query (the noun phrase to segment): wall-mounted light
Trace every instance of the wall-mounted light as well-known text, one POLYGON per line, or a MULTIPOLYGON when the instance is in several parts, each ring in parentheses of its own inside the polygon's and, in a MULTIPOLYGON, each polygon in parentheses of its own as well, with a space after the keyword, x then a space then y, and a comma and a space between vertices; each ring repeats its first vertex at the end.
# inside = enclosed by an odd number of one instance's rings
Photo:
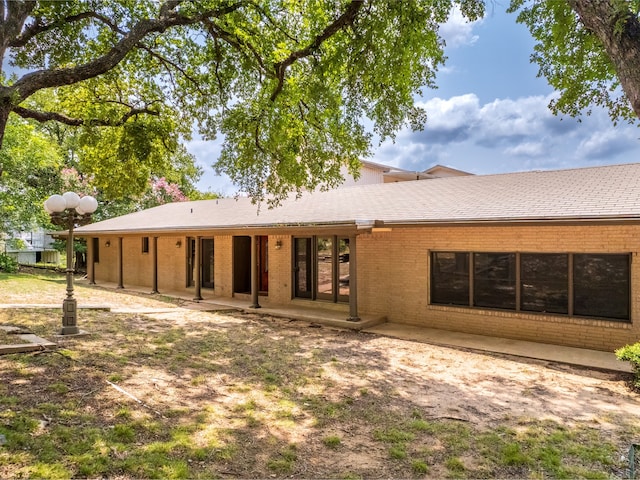
POLYGON ((176 245, 177 248, 180 248, 182 244, 181 240, 178 240, 175 245, 176 245))
POLYGON ((277 240, 275 244, 275 249, 278 250, 282 248, 282 242, 281 240, 277 240))
POLYGON ((110 247, 111 243, 110 244, 110 240, 107 240, 105 243, 105 247, 110 247))

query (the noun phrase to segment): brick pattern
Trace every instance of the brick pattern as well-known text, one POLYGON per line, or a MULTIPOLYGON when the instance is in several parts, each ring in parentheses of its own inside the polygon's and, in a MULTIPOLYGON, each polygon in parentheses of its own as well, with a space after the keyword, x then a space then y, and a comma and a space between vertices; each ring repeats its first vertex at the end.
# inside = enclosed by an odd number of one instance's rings
POLYGON ((460 226, 395 229, 391 232, 365 235, 358 237, 359 301, 361 314, 385 315, 389 321, 406 324, 466 332, 603 350, 611 350, 640 339, 640 318, 638 290, 633 288, 640 283, 640 266, 637 261, 640 227, 631 225, 584 226, 488 226, 466 227, 460 226), (631 276, 632 293, 631 306, 631 324, 603 320, 474 308, 452 307, 428 304, 429 288, 429 254, 431 250, 448 251, 503 252, 592 253, 632 253, 631 276))

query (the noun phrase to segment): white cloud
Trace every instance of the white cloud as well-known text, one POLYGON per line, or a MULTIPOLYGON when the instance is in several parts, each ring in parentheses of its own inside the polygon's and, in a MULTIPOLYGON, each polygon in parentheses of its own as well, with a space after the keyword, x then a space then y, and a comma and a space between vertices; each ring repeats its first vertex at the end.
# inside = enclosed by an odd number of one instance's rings
POLYGON ((477 142, 487 146, 495 145, 509 139, 522 139, 528 137, 541 135, 547 128, 549 120, 554 117, 548 109, 549 98, 541 96, 532 96, 515 99, 497 99, 490 103, 484 105, 480 110, 479 115, 480 121, 478 125, 477 142))
POLYGON ((471 45, 477 42, 479 37, 473 33, 473 28, 483 20, 479 20, 471 22, 464 17, 458 7, 454 7, 451 12, 447 22, 441 25, 439 30, 440 34, 446 43, 447 47, 453 48, 465 45, 471 45))
POLYGON ((595 132, 591 135, 580 142, 576 151, 577 156, 583 158, 590 160, 595 160, 600 159, 607 160, 620 154, 638 147, 637 130, 632 130, 628 128, 617 128, 611 127, 605 130, 595 132))
POLYGON ((434 98, 418 105, 427 111, 428 118, 427 123, 427 127, 441 130, 449 130, 458 128, 461 126, 469 126, 477 119, 479 110, 479 99, 474 93, 452 97, 449 99, 434 98))
POLYGON ((610 161, 633 161, 628 152, 636 152, 640 150, 638 127, 622 125, 612 127, 605 111, 595 111, 591 116, 582 118, 582 122, 569 118, 556 117, 548 110, 548 104, 553 95, 524 97, 516 99, 498 99, 482 105, 476 95, 471 93, 449 98, 434 98, 420 105, 427 110, 428 119, 423 131, 415 133, 406 128, 398 134, 396 143, 385 142, 375 153, 375 160, 413 170, 422 170, 435 163, 446 163, 460 169, 482 173, 528 169, 569 168, 591 164, 595 160, 610 161))
POLYGON ((527 157, 533 158, 537 157, 541 157, 548 154, 548 144, 541 142, 524 142, 504 150, 505 154, 510 156, 527 157))
POLYGON ((444 144, 467 140, 471 134, 471 129, 477 124, 480 107, 478 98, 474 93, 452 97, 448 99, 435 98, 419 104, 427 113, 427 121, 423 132, 415 134, 415 141, 427 144, 444 144))

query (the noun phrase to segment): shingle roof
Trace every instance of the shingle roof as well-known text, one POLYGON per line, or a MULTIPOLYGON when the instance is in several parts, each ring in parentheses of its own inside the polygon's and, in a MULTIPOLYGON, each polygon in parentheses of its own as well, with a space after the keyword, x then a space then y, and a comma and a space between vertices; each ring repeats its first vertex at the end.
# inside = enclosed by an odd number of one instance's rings
POLYGON ((623 220, 640 219, 640 163, 631 164, 553 171, 535 171, 505 174, 464 176, 405 182, 355 186, 308 194, 297 200, 289 200, 279 207, 270 210, 264 205, 259 209, 246 198, 210 200, 168 204, 78 228, 78 233, 99 233, 135 231, 183 230, 312 225, 370 225, 377 221, 390 225, 459 222, 463 223, 590 220, 623 220))

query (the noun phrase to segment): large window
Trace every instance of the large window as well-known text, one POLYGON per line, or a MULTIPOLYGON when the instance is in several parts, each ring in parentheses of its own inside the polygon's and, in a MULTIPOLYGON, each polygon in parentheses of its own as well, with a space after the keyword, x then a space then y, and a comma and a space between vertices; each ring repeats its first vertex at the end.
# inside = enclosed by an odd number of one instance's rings
POLYGON ((621 254, 511 253, 431 252, 431 303, 437 304, 470 306, 532 312, 562 314, 630 321, 630 255, 621 254))
POLYGON ((515 274, 516 270, 515 259, 515 254, 507 253, 474 253, 474 305, 483 307, 511 309, 515 308, 516 301, 515 274))
POLYGON ((625 320, 629 318, 629 299, 630 295, 629 282, 629 257, 622 255, 581 255, 574 255, 573 275, 574 279, 574 314, 579 315, 605 317, 625 320))
POLYGON ((294 239, 293 272, 294 287, 293 292, 295 297, 309 298, 313 300, 320 299, 335 302, 348 302, 350 290, 350 241, 348 237, 334 236, 319 236, 315 237, 299 237, 294 239))
POLYGON ((568 314, 568 254, 520 254, 520 273, 521 309, 525 311, 543 312, 568 314))
POLYGON ((432 282, 431 299, 433 303, 460 305, 469 305, 469 254, 457 252, 434 252, 432 256, 432 282))

